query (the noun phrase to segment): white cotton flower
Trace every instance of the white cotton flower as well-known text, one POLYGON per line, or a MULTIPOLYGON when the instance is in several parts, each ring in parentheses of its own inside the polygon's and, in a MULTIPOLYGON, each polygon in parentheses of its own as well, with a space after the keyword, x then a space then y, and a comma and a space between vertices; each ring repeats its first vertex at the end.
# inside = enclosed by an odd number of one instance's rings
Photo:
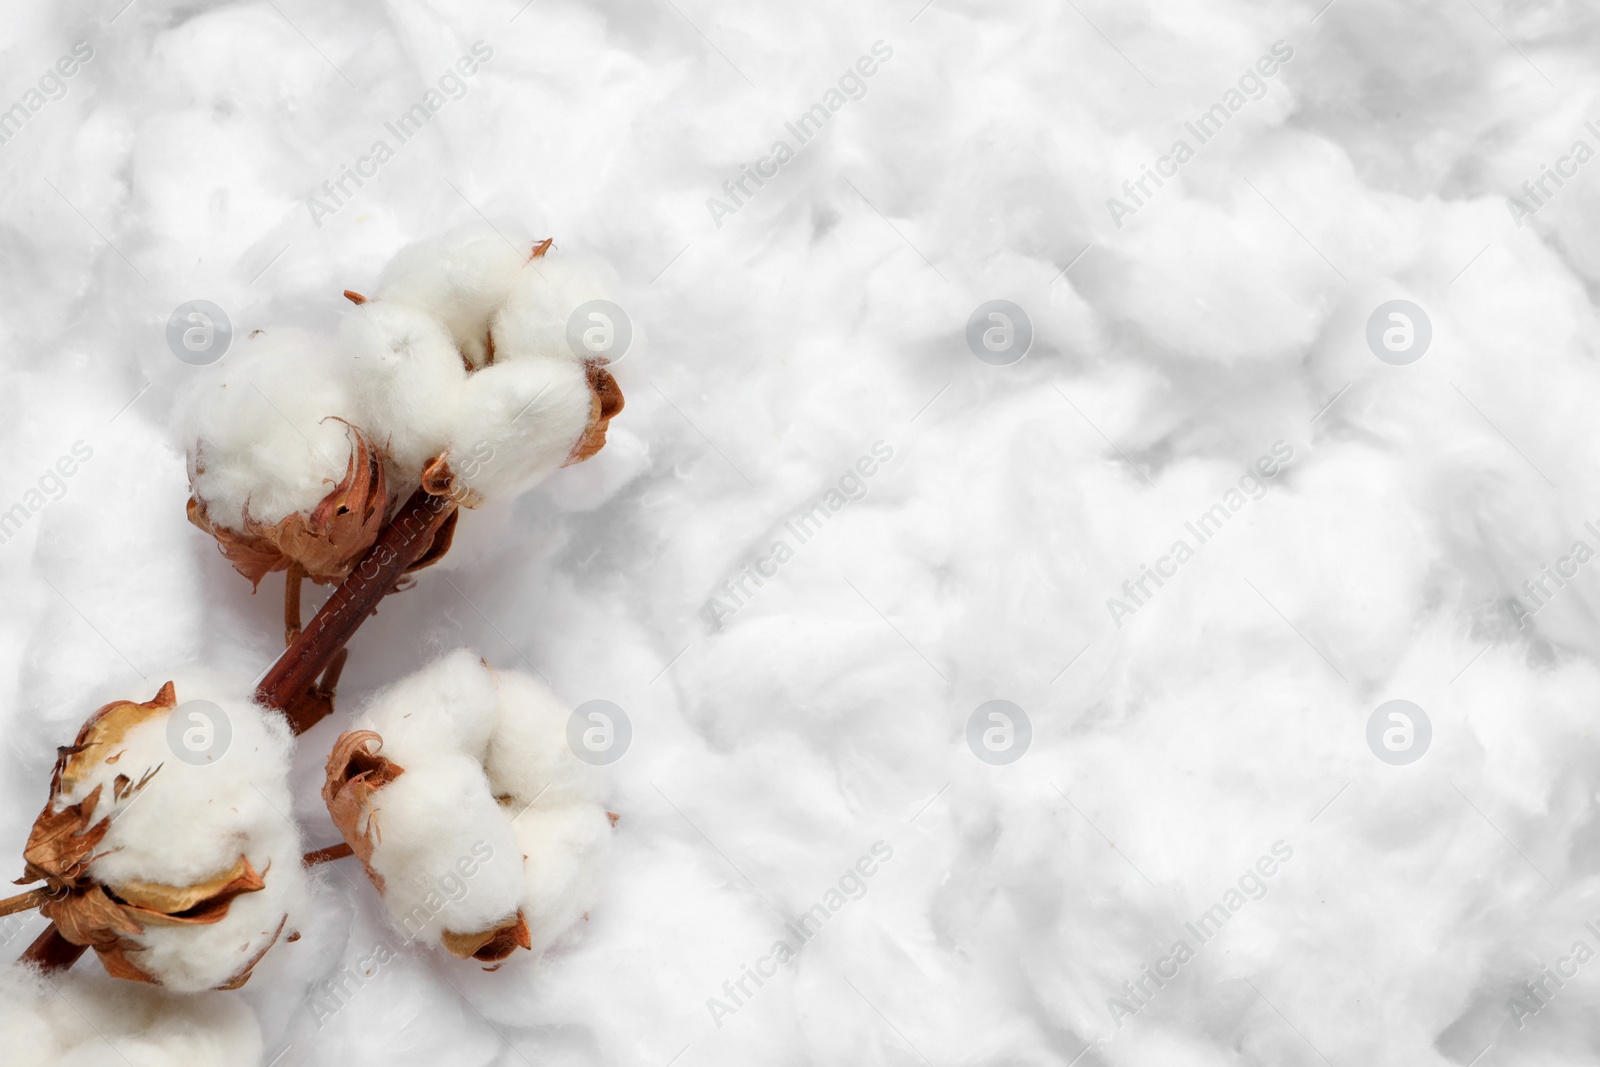
POLYGON ((48 981, 30 966, 11 964, 0 967, 0 1043, 6 1067, 104 1067, 111 1064, 133 1067, 259 1067, 264 1058, 261 1028, 247 1005, 229 993, 180 994, 79 971, 55 975, 48 981))
POLYGON ((594 899, 601 860, 609 845, 610 819, 601 804, 603 783, 596 769, 576 759, 566 745, 567 711, 540 681, 518 673, 493 671, 469 650, 458 650, 377 695, 335 747, 324 793, 335 822, 366 865, 394 923, 411 939, 442 946, 459 956, 498 962, 520 946, 541 952, 574 925, 594 899))
POLYGON ((27 875, 59 892, 40 909, 69 941, 92 945, 113 976, 153 982, 183 993, 242 985, 261 956, 283 938, 293 938, 309 892, 298 831, 286 815, 291 808, 288 778, 292 740, 284 717, 251 702, 248 684, 197 672, 168 683, 149 703, 114 702, 93 716, 58 762, 51 797, 27 844, 27 875))

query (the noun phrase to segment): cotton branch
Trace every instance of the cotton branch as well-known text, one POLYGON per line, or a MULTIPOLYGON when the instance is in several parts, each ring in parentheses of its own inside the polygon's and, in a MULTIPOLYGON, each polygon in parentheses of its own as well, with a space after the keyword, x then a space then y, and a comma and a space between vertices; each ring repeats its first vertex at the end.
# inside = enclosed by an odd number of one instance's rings
POLYGON ((49 899, 51 895, 49 889, 39 888, 0 901, 0 917, 6 916, 38 908, 49 899))
POLYGON ((458 511, 455 502, 417 489, 390 521, 366 555, 290 645, 257 687, 257 700, 285 712, 295 733, 304 733, 332 711, 331 682, 327 674, 343 664, 339 654, 359 626, 371 615, 382 598, 392 592, 406 571, 434 550, 441 552, 450 532, 446 527, 458 511))

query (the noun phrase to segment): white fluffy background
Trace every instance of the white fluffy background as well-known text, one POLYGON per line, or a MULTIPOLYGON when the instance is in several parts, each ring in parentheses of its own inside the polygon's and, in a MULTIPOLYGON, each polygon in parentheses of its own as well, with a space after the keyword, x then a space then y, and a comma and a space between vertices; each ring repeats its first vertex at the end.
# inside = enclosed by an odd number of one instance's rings
MULTIPOLYGON (((1589 164, 1529 226, 1514 227, 1503 199, 1600 119, 1596 14, 1580 3, 1336 1, 1163 4, 952 0, 814 4, 535 0, 468 4, 288 0, 218 4, 96 0, 5 11, 6 103, 81 38, 96 56, 0 153, 1 510, 81 438, 95 457, 1 552, 0 851, 17 856, 45 792, 53 748, 107 698, 149 699, 169 670, 195 660, 254 676, 277 651, 279 580, 255 597, 183 515, 186 487, 169 405, 187 373, 162 339, 173 306, 200 297, 228 308, 236 327, 337 328, 341 288, 368 289, 399 245, 483 217, 614 263, 640 340, 617 372, 629 403, 604 453, 503 512, 467 515, 453 567, 388 603, 355 640, 341 717, 300 741, 296 813, 316 845, 336 840, 316 793, 326 749, 356 701, 444 648, 468 643, 500 666, 538 669, 571 704, 603 696, 628 709, 636 737, 611 774, 620 822, 605 894, 574 939, 496 974, 409 949, 319 1027, 306 994, 387 936, 358 869, 325 871, 305 938, 274 950, 239 996, 260 1018, 264 1063, 296 1064, 903 1064, 1272 1065, 1591 1064, 1600 1058, 1600 963, 1591 962, 1518 1030, 1505 1002, 1600 920, 1595 566, 1520 629, 1506 600, 1598 519, 1594 352, 1600 164, 1589 164), (1280 438, 1296 450, 1288 470, 1120 631, 1103 603, 1280 438), (719 631, 706 626, 704 602, 880 438, 895 450, 869 487, 719 631), (1104 204, 1280 38, 1295 58, 1138 216, 1116 230, 1104 204), (349 205, 316 228, 304 202, 481 38, 495 57, 349 205), (719 230, 704 204, 880 38, 895 55, 814 142, 719 230), (1148 1006, 1118 1030, 1106 1004, 1280 838, 1294 856, 1148 1006), (705 1006, 880 838, 895 855, 799 955, 719 1029, 705 1006), (1039 332, 1031 355, 1008 369, 978 363, 961 336, 970 310, 995 296, 1023 304, 1039 332), (1033 747, 1009 768, 979 763, 963 741, 967 715, 991 698, 1016 700, 1033 718, 1033 747), (1368 313, 1396 296, 1425 306, 1436 337, 1421 363, 1382 365, 1362 339, 1368 313), (1382 764, 1363 740, 1371 709, 1397 696, 1427 708, 1435 740, 1414 766, 1382 764)), ((15 954, 37 919, 5 927, 15 954)))

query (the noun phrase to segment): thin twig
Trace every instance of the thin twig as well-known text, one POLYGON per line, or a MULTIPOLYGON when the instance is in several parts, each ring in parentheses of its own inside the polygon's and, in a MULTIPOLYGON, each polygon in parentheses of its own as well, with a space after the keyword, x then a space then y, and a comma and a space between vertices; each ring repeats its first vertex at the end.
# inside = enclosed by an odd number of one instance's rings
POLYGON ((355 850, 347 843, 341 843, 306 853, 303 858, 303 865, 309 867, 353 856, 355 850))
POLYGON ((301 591, 306 572, 302 564, 297 560, 292 560, 286 571, 284 620, 285 618, 285 648, 292 646, 302 630, 301 591))
POLYGON ((0 917, 8 916, 14 914, 35 909, 39 907, 52 897, 51 891, 46 888, 38 888, 0 901, 0 917))

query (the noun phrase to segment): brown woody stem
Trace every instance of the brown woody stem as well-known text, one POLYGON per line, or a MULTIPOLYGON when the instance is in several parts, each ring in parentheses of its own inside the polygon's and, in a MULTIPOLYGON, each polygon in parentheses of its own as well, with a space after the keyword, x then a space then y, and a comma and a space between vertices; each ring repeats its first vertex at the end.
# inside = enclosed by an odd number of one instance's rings
POLYGON ((285 647, 292 646, 302 629, 301 590, 306 573, 302 564, 297 561, 291 561, 286 571, 284 616, 285 624, 285 647))
POLYGON ((458 508, 453 501, 418 490, 404 503, 357 566, 299 634, 260 683, 256 695, 263 704, 285 711, 296 734, 304 733, 331 710, 330 701, 307 701, 303 698, 384 596, 392 592, 406 570, 431 547, 435 535, 458 508))
POLYGON ((37 965, 47 973, 70 968, 83 954, 88 946, 74 944, 61 935, 55 924, 50 924, 20 957, 22 962, 37 965))
POLYGON ((341 843, 306 853, 303 858, 303 865, 309 867, 353 856, 355 850, 347 843, 341 843))
POLYGON ((51 898, 51 892, 45 888, 38 888, 0 901, 0 917, 36 909, 51 898))

